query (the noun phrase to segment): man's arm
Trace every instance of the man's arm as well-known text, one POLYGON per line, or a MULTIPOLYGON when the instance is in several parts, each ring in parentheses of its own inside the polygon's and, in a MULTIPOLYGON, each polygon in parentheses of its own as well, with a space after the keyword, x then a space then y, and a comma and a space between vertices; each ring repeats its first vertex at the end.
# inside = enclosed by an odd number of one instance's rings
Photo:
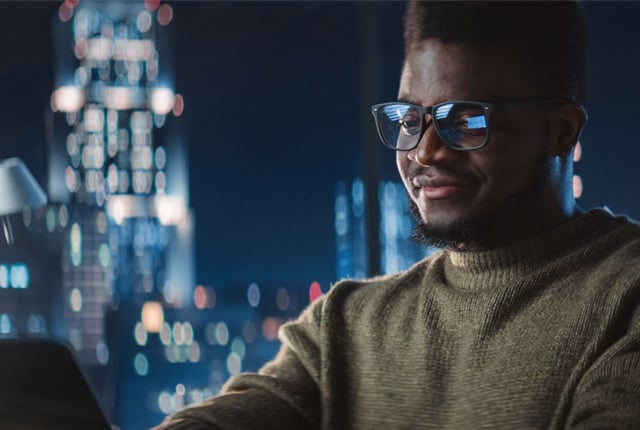
POLYGON ((281 347, 279 353, 256 374, 245 373, 229 380, 219 395, 195 406, 189 407, 168 418, 163 424, 153 430, 192 430, 295 429, 315 429, 319 427, 321 412, 319 383, 320 373, 320 334, 319 325, 321 318, 323 297, 307 308, 295 322, 284 325, 280 331, 281 347))
POLYGON ((617 342, 587 371, 578 385, 573 397, 571 408, 566 424, 566 428, 583 430, 592 429, 640 429, 640 336, 637 332, 638 328, 632 326, 633 335, 628 335, 622 338, 617 342))

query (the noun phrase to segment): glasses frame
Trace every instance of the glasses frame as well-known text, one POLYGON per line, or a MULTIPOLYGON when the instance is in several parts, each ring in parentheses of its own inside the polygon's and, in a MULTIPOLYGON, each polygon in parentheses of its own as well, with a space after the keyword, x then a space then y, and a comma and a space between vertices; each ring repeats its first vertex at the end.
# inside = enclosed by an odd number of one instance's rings
POLYGON ((385 147, 398 151, 410 151, 414 149, 418 146, 431 121, 440 140, 449 148, 455 151, 465 152, 478 150, 483 148, 488 144, 490 136, 490 114, 495 111, 500 111, 509 110, 520 107, 534 107, 546 104, 557 103, 573 103, 571 99, 556 97, 558 98, 539 98, 519 99, 490 102, 484 102, 464 100, 452 100, 446 101, 429 106, 422 106, 407 102, 402 101, 381 103, 372 106, 371 110, 373 115, 379 137, 385 147), (433 112, 443 105, 454 103, 464 104, 476 106, 482 108, 485 114, 487 121, 487 129, 484 141, 481 145, 470 148, 462 148, 454 146, 443 134, 440 129, 437 121, 433 120, 433 112), (400 149, 387 143, 378 120, 378 112, 383 108, 391 105, 403 105, 418 110, 421 114, 422 125, 420 133, 414 146, 400 149), (427 113, 431 116, 431 120, 426 122, 424 118, 427 113))

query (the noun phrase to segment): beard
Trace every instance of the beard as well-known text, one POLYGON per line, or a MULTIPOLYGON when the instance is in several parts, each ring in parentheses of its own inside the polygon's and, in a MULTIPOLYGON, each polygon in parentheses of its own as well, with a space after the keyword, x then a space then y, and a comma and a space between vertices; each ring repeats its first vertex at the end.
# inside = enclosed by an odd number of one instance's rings
POLYGON ((504 234, 504 226, 514 225, 524 217, 531 218, 531 214, 535 213, 536 204, 541 200, 544 193, 550 186, 551 171, 553 168, 551 159, 547 157, 540 157, 532 172, 528 187, 507 197, 502 205, 476 213, 466 219, 457 221, 447 224, 435 224, 425 222, 422 218, 417 204, 408 196, 409 208, 414 221, 412 236, 413 241, 420 245, 443 249, 450 249, 460 251, 485 250, 490 248, 490 244, 496 242, 496 235, 504 234))
POLYGON ((413 241, 420 245, 442 249, 449 248, 459 250, 481 247, 481 238, 486 230, 487 226, 483 218, 477 218, 472 221, 468 220, 459 221, 445 225, 440 225, 428 224, 422 219, 417 204, 409 197, 409 208, 414 221, 412 236, 413 241))

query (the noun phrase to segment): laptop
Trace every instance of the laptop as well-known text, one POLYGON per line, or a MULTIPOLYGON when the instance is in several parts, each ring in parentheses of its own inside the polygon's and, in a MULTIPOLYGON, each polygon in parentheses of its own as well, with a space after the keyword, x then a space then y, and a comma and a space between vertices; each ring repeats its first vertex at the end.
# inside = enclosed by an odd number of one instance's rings
POLYGON ((62 344, 49 340, 0 340, 0 430, 85 430, 89 429, 110 430, 111 428, 102 411, 67 347, 62 344))

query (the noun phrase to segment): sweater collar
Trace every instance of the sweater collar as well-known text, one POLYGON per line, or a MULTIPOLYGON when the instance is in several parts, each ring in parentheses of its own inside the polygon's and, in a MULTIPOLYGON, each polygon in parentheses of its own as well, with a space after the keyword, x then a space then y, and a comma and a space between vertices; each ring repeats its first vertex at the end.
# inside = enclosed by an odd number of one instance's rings
POLYGON ((607 211, 603 209, 593 209, 586 213, 575 217, 550 230, 524 240, 516 244, 489 251, 473 252, 445 251, 445 269, 447 278, 455 285, 465 289, 483 289, 484 287, 495 286, 514 281, 540 268, 602 235, 607 233, 624 223, 628 222, 627 217, 614 217, 607 211))

